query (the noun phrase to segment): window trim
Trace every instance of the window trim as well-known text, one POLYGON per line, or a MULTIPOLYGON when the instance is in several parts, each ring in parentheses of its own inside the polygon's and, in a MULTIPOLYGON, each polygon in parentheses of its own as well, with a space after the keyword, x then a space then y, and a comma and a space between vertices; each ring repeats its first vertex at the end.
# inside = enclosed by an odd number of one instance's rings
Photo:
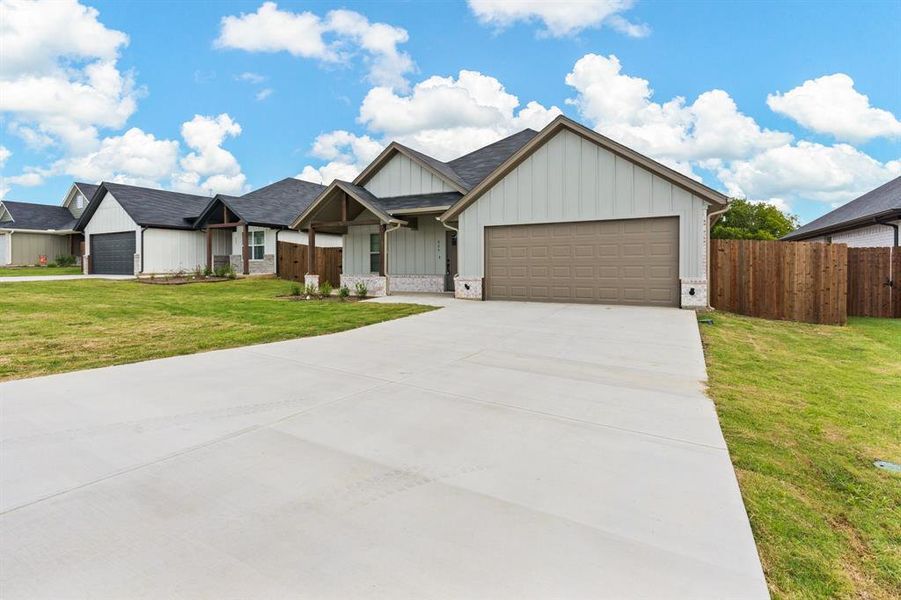
POLYGON ((248 252, 249 260, 257 262, 265 260, 265 248, 266 234, 265 230, 248 231, 248 252), (261 248, 261 258, 254 258, 254 248, 259 247, 261 248), (262 241, 258 244, 254 244, 255 234, 262 234, 262 241))
POLYGON ((369 233, 369 264, 370 274, 379 274, 381 262, 381 255, 382 251, 381 244, 381 237, 379 233, 369 233), (377 262, 378 267, 374 270, 372 270, 372 262, 373 256, 378 257, 377 262), (372 250, 373 244, 373 238, 377 242, 378 250, 374 251, 372 250))

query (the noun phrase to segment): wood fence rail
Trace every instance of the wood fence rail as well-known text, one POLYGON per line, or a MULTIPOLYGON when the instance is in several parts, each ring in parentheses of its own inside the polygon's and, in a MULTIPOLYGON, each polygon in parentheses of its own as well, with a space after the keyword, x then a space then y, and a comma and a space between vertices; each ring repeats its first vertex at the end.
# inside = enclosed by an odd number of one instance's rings
MULTIPOLYGON (((303 282, 307 269, 307 256, 308 246, 300 244, 279 241, 277 245, 277 272, 280 277, 303 282)), ((337 288, 340 284, 340 279, 342 260, 342 249, 329 247, 315 247, 315 262, 316 270, 320 277, 320 282, 327 281, 337 288)))
POLYGON ((710 263, 711 270, 710 293, 711 306, 718 309, 763 318, 827 324, 845 324, 848 316, 848 248, 843 244, 742 240, 712 240, 710 263))

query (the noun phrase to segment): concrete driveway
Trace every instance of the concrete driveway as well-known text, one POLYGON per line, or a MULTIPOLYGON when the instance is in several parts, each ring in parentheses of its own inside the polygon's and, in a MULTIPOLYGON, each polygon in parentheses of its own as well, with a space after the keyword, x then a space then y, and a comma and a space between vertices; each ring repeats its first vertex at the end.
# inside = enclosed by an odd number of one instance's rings
POLYGON ((693 313, 671 309, 428 300, 447 305, 438 311, 333 335, 0 384, 2 451, 0 574, 2 598, 357 598, 758 598, 768 596, 749 525, 712 403, 702 393, 705 368, 693 313))

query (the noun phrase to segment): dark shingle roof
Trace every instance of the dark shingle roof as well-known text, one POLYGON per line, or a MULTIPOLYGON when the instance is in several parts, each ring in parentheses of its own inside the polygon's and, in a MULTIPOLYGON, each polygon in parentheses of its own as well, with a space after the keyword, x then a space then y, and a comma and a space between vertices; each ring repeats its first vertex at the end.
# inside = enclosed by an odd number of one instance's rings
POLYGON ((377 198, 375 200, 381 208, 387 212, 392 213, 396 213, 408 209, 436 208, 449 207, 462 197, 462 194, 458 192, 441 192, 436 193, 377 198))
POLYGON ((96 191, 99 187, 99 185, 90 184, 81 182, 74 182, 75 186, 83 193, 87 200, 91 199, 96 191))
POLYGON ((0 227, 33 230, 70 230, 74 228, 76 221, 68 209, 60 206, 10 201, 2 201, 4 205, 10 214, 13 220, 0 223, 0 227))
POLYGON ((797 239, 802 239, 815 236, 821 232, 834 231, 842 228, 844 224, 858 222, 867 218, 897 211, 901 212, 901 177, 898 177, 797 229, 783 238, 788 240, 797 239))
POLYGON ((467 190, 475 187, 501 164, 539 133, 531 129, 526 129, 508 137, 453 160, 446 164, 466 183, 467 190))
POLYGON ((251 224, 270 225, 288 227, 312 202, 326 187, 318 184, 291 178, 287 178, 239 197, 223 197, 230 208, 244 220, 251 224))
MULTIPOLYGON (((193 229, 193 220, 198 217, 210 201, 208 197, 121 184, 104 182, 100 185, 106 188, 135 222, 141 226, 153 226, 178 229, 193 229)), ((78 224, 83 227, 98 207, 92 202, 78 224)))

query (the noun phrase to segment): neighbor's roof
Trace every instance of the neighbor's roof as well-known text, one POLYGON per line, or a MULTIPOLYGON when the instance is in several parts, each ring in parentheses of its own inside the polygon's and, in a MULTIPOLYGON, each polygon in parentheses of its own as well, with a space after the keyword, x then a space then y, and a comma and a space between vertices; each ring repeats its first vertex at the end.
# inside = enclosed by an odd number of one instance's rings
POLYGON ((323 185, 291 178, 287 178, 239 197, 229 197, 227 203, 230 209, 249 224, 269 225, 287 227, 327 188, 323 185))
MULTIPOLYGON (((107 182, 103 182, 99 186, 109 192, 138 226, 177 229, 194 229, 193 222, 210 202, 210 198, 202 196, 107 182)), ((100 202, 91 202, 78 221, 77 228, 82 230, 96 211, 100 202)))
POLYGON ((74 229, 77 221, 73 217, 70 211, 65 207, 32 203, 9 201, 4 200, 3 204, 13 220, 0 222, 0 228, 44 231, 48 230, 63 231, 74 229))
POLYGON ((822 234, 849 228, 880 217, 901 216, 901 176, 898 177, 803 226, 782 238, 786 240, 795 240, 804 239, 822 234))
POLYGON ((467 189, 470 189, 482 181, 501 164, 539 133, 531 129, 526 129, 508 137, 453 160, 446 164, 466 183, 467 189))
POLYGON ((91 200, 94 194, 99 187, 99 185, 92 184, 80 182, 74 182, 74 185, 80 190, 87 200, 91 200))

